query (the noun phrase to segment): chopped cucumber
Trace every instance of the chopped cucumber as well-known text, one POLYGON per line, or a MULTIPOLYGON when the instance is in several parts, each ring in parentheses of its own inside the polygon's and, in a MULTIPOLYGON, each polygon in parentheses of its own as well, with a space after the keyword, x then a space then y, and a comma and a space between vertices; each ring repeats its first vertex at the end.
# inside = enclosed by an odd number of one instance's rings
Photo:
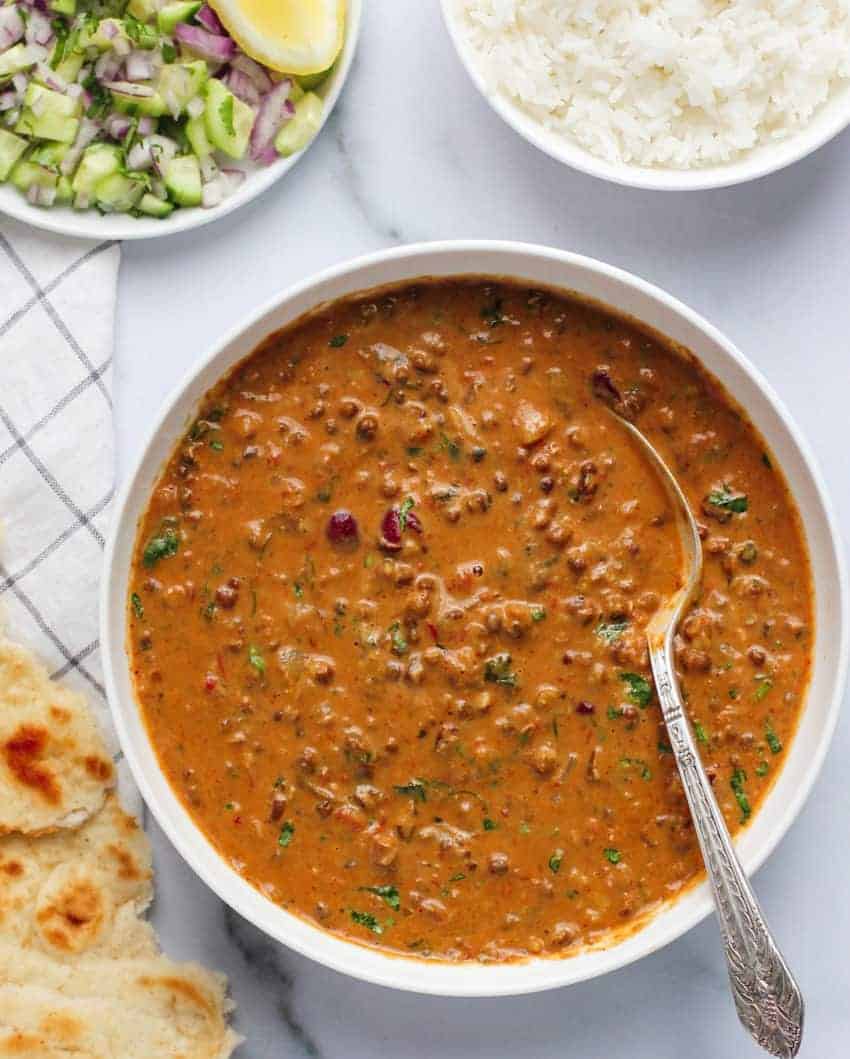
POLYGON ((120 172, 115 172, 98 182, 94 192, 97 203, 104 210, 110 212, 128 212, 136 206, 145 191, 145 181, 120 172))
POLYGON ((166 64, 162 67, 157 84, 157 94, 162 97, 170 113, 181 113, 189 101, 200 94, 209 76, 208 66, 202 59, 185 63, 166 64))
POLYGON ((164 172, 164 180, 167 191, 177 205, 190 207, 201 205, 202 189, 200 169, 198 159, 193 155, 182 155, 174 158, 166 164, 164 172))
POLYGON ((24 105, 14 131, 40 139, 53 140, 69 144, 75 139, 79 125, 80 101, 44 87, 32 81, 28 84, 24 97, 24 105))
POLYGON ((139 202, 137 207, 140 213, 144 214, 151 217, 163 219, 169 216, 175 208, 173 204, 167 201, 161 199, 150 193, 145 193, 139 202))
POLYGON ((29 160, 38 164, 53 168, 58 167, 67 153, 70 145, 63 143, 51 142, 47 142, 37 146, 29 156, 29 160))
POLYGON ((95 47, 102 51, 112 50, 117 39, 121 38, 129 44, 123 21, 118 18, 102 18, 92 33, 86 35, 85 45, 95 47))
POLYGON ((98 184, 109 175, 119 172, 122 166, 122 154, 118 146, 102 143, 95 143, 85 149, 80 162, 72 180, 72 189, 75 195, 81 194, 85 196, 91 195, 98 184))
POLYGON ((5 181, 28 146, 28 141, 0 128, 0 181, 5 181))
POLYGON ((36 56, 28 45, 22 43, 18 43, 0 55, 0 79, 10 77, 17 73, 26 71, 36 64, 37 60, 36 56))
POLYGON ((129 15, 135 18, 143 23, 147 23, 155 20, 157 14, 158 6, 156 0, 130 0, 126 10, 129 15))
POLYGON ((127 19, 124 23, 124 35, 131 40, 134 46, 141 49, 151 50, 159 45, 160 39, 156 27, 142 23, 135 19, 127 19))
POLYGON ((51 0, 49 6, 51 11, 57 14, 61 14, 71 17, 76 13, 76 0, 51 0))
POLYGON ((308 92, 295 103, 295 112, 292 118, 282 126, 275 139, 275 148, 282 156, 287 157, 303 149, 315 136, 321 124, 323 109, 322 99, 312 92, 308 92))
POLYGON ((45 167, 32 162, 26 159, 22 159, 13 168, 10 175, 10 179, 14 186, 25 193, 33 186, 41 188, 55 189, 58 182, 57 173, 45 167))
POLYGON ((212 145, 234 159, 242 159, 246 153, 255 115, 253 109, 235 96, 218 79, 210 79, 206 86, 206 104, 204 114, 207 135, 212 145))
POLYGON ((65 55, 55 68, 56 74, 64 80, 70 83, 75 81, 82 67, 85 57, 82 52, 72 51, 65 55))
POLYGON ((123 113, 134 114, 156 117, 161 117, 167 113, 167 106, 162 96, 156 91, 150 96, 138 96, 111 87, 110 89, 115 107, 123 113))
POLYGON ((298 84, 305 92, 313 90, 323 83, 333 71, 335 64, 333 64, 324 70, 313 74, 305 75, 297 75, 294 79, 296 84, 298 84))
POLYGON ((185 126, 185 132, 189 145, 196 156, 200 159, 209 157, 213 153, 213 148, 207 136, 205 118, 203 114, 196 117, 188 119, 185 126))
POLYGON ((173 33, 178 23, 189 21, 200 9, 203 4, 198 0, 178 0, 178 2, 168 2, 157 12, 157 25, 161 33, 169 35, 173 33))
POLYGON ((56 195, 54 202, 58 204, 66 205, 71 203, 73 198, 73 193, 70 179, 64 175, 60 175, 58 181, 56 189, 56 195))

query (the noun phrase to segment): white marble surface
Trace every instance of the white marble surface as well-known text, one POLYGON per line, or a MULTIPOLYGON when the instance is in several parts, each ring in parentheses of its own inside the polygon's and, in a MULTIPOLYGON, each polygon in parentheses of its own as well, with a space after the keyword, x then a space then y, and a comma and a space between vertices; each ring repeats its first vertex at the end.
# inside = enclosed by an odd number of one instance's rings
MULTIPOLYGON (((790 170, 746 187, 707 193, 655 194, 614 187, 571 172, 538 153, 505 127, 473 90, 449 45, 435 0, 372 0, 367 11, 359 55, 343 98, 320 141, 286 179, 252 206, 196 234, 125 246, 120 288, 116 386, 121 469, 127 468, 159 403, 201 351, 252 308, 295 280, 347 257, 402 242, 455 237, 495 237, 546 243, 609 260, 663 286, 713 320, 766 372, 814 446, 843 525, 850 523, 847 408, 850 382, 850 133, 790 170)), ((306 1055, 339 1059, 452 1057, 614 1059, 736 1059, 759 1054, 739 1029, 730 1003, 714 923, 707 922, 662 952, 601 980, 514 1001, 451 1001, 398 994, 347 980, 263 939, 223 905, 194 877, 152 823, 158 873, 156 920, 171 953, 204 960, 227 971, 238 1006, 238 1028, 248 1037, 241 1059, 285 1059, 306 1055)), ((808 1024, 802 1056, 825 1059, 846 1055, 850 1038, 848 776, 850 741, 846 711, 822 775, 797 823, 757 878, 758 893, 808 996, 808 1024)))

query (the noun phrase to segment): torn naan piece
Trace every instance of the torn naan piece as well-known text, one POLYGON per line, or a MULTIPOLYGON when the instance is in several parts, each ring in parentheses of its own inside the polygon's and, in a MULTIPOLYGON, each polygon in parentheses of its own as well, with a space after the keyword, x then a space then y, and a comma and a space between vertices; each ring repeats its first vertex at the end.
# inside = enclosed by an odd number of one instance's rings
POLYGON ((116 794, 110 793, 102 810, 77 830, 65 830, 35 839, 17 835, 0 838, 0 940, 49 953, 58 959, 93 953, 118 957, 155 955, 159 950, 153 930, 142 917, 152 899, 151 851, 148 840, 135 819, 120 807, 116 794))
POLYGON ((84 957, 70 965, 33 951, 20 952, 0 943, 0 1028, 0 1056, 32 1057, 85 1056, 94 1059, 227 1059, 241 1040, 228 1026, 227 1017, 232 1006, 226 995, 225 978, 192 963, 178 964, 162 956, 150 959, 114 960, 84 957))
POLYGON ((65 828, 76 828, 100 808, 109 789, 115 784, 115 772, 96 722, 84 698, 50 679, 46 670, 28 650, 0 638, 0 835, 15 833, 41 835, 65 828))

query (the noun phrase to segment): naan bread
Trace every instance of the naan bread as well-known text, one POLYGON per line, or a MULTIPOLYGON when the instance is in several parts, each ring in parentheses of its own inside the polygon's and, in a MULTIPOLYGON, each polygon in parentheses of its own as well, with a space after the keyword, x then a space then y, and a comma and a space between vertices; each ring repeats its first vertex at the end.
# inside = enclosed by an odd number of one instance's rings
POLYGON ((6 1054, 18 1057, 89 1056, 99 1059, 227 1059, 240 1041, 226 1023, 231 1005, 226 996, 224 979, 195 964, 178 964, 163 956, 140 960, 107 960, 87 956, 70 965, 33 951, 21 952, 0 943, 0 1026, 6 1028, 6 1039, 0 1031, 0 1056, 6 1054))
POLYGON ((107 791, 114 783, 114 770, 95 720, 83 698, 49 679, 47 672, 28 650, 0 639, 0 833, 45 834, 62 828, 77 827, 101 807, 107 791))
POLYGON ((34 840, 23 836, 0 837, 0 940, 43 951, 60 959, 95 953, 122 957, 157 954, 158 948, 152 929, 141 917, 152 900, 151 854, 148 840, 134 818, 122 810, 114 793, 109 795, 102 810, 76 831, 66 830, 34 840))
POLYGON ((153 898, 151 855, 148 840, 135 819, 123 811, 111 787, 114 772, 85 701, 50 681, 47 674, 26 651, 0 640, 0 1059, 228 1059, 241 1040, 227 1025, 232 1005, 227 997, 225 979, 195 964, 178 964, 161 955, 156 935, 143 916, 153 898))

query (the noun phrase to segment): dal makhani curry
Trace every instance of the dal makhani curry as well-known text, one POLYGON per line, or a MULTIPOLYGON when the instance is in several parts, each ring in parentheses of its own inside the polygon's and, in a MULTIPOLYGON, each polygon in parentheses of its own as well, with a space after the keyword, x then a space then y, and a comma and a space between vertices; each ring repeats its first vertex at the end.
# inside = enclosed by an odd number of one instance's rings
POLYGON ((623 402, 675 472, 701 525, 706 564, 702 592, 678 631, 676 655, 696 739, 731 831, 748 822, 783 762, 805 690, 812 639, 811 579, 799 520, 783 478, 750 422, 691 356, 634 323, 568 296, 503 281, 463 278, 383 289, 334 303, 272 335, 212 390, 162 473, 139 529, 127 617, 136 691, 163 768, 194 820, 230 863, 274 902, 344 937, 421 957, 501 961, 536 954, 564 954, 628 927, 700 875, 700 851, 655 699, 644 637, 645 624, 681 579, 680 541, 663 487, 599 396, 623 402))

